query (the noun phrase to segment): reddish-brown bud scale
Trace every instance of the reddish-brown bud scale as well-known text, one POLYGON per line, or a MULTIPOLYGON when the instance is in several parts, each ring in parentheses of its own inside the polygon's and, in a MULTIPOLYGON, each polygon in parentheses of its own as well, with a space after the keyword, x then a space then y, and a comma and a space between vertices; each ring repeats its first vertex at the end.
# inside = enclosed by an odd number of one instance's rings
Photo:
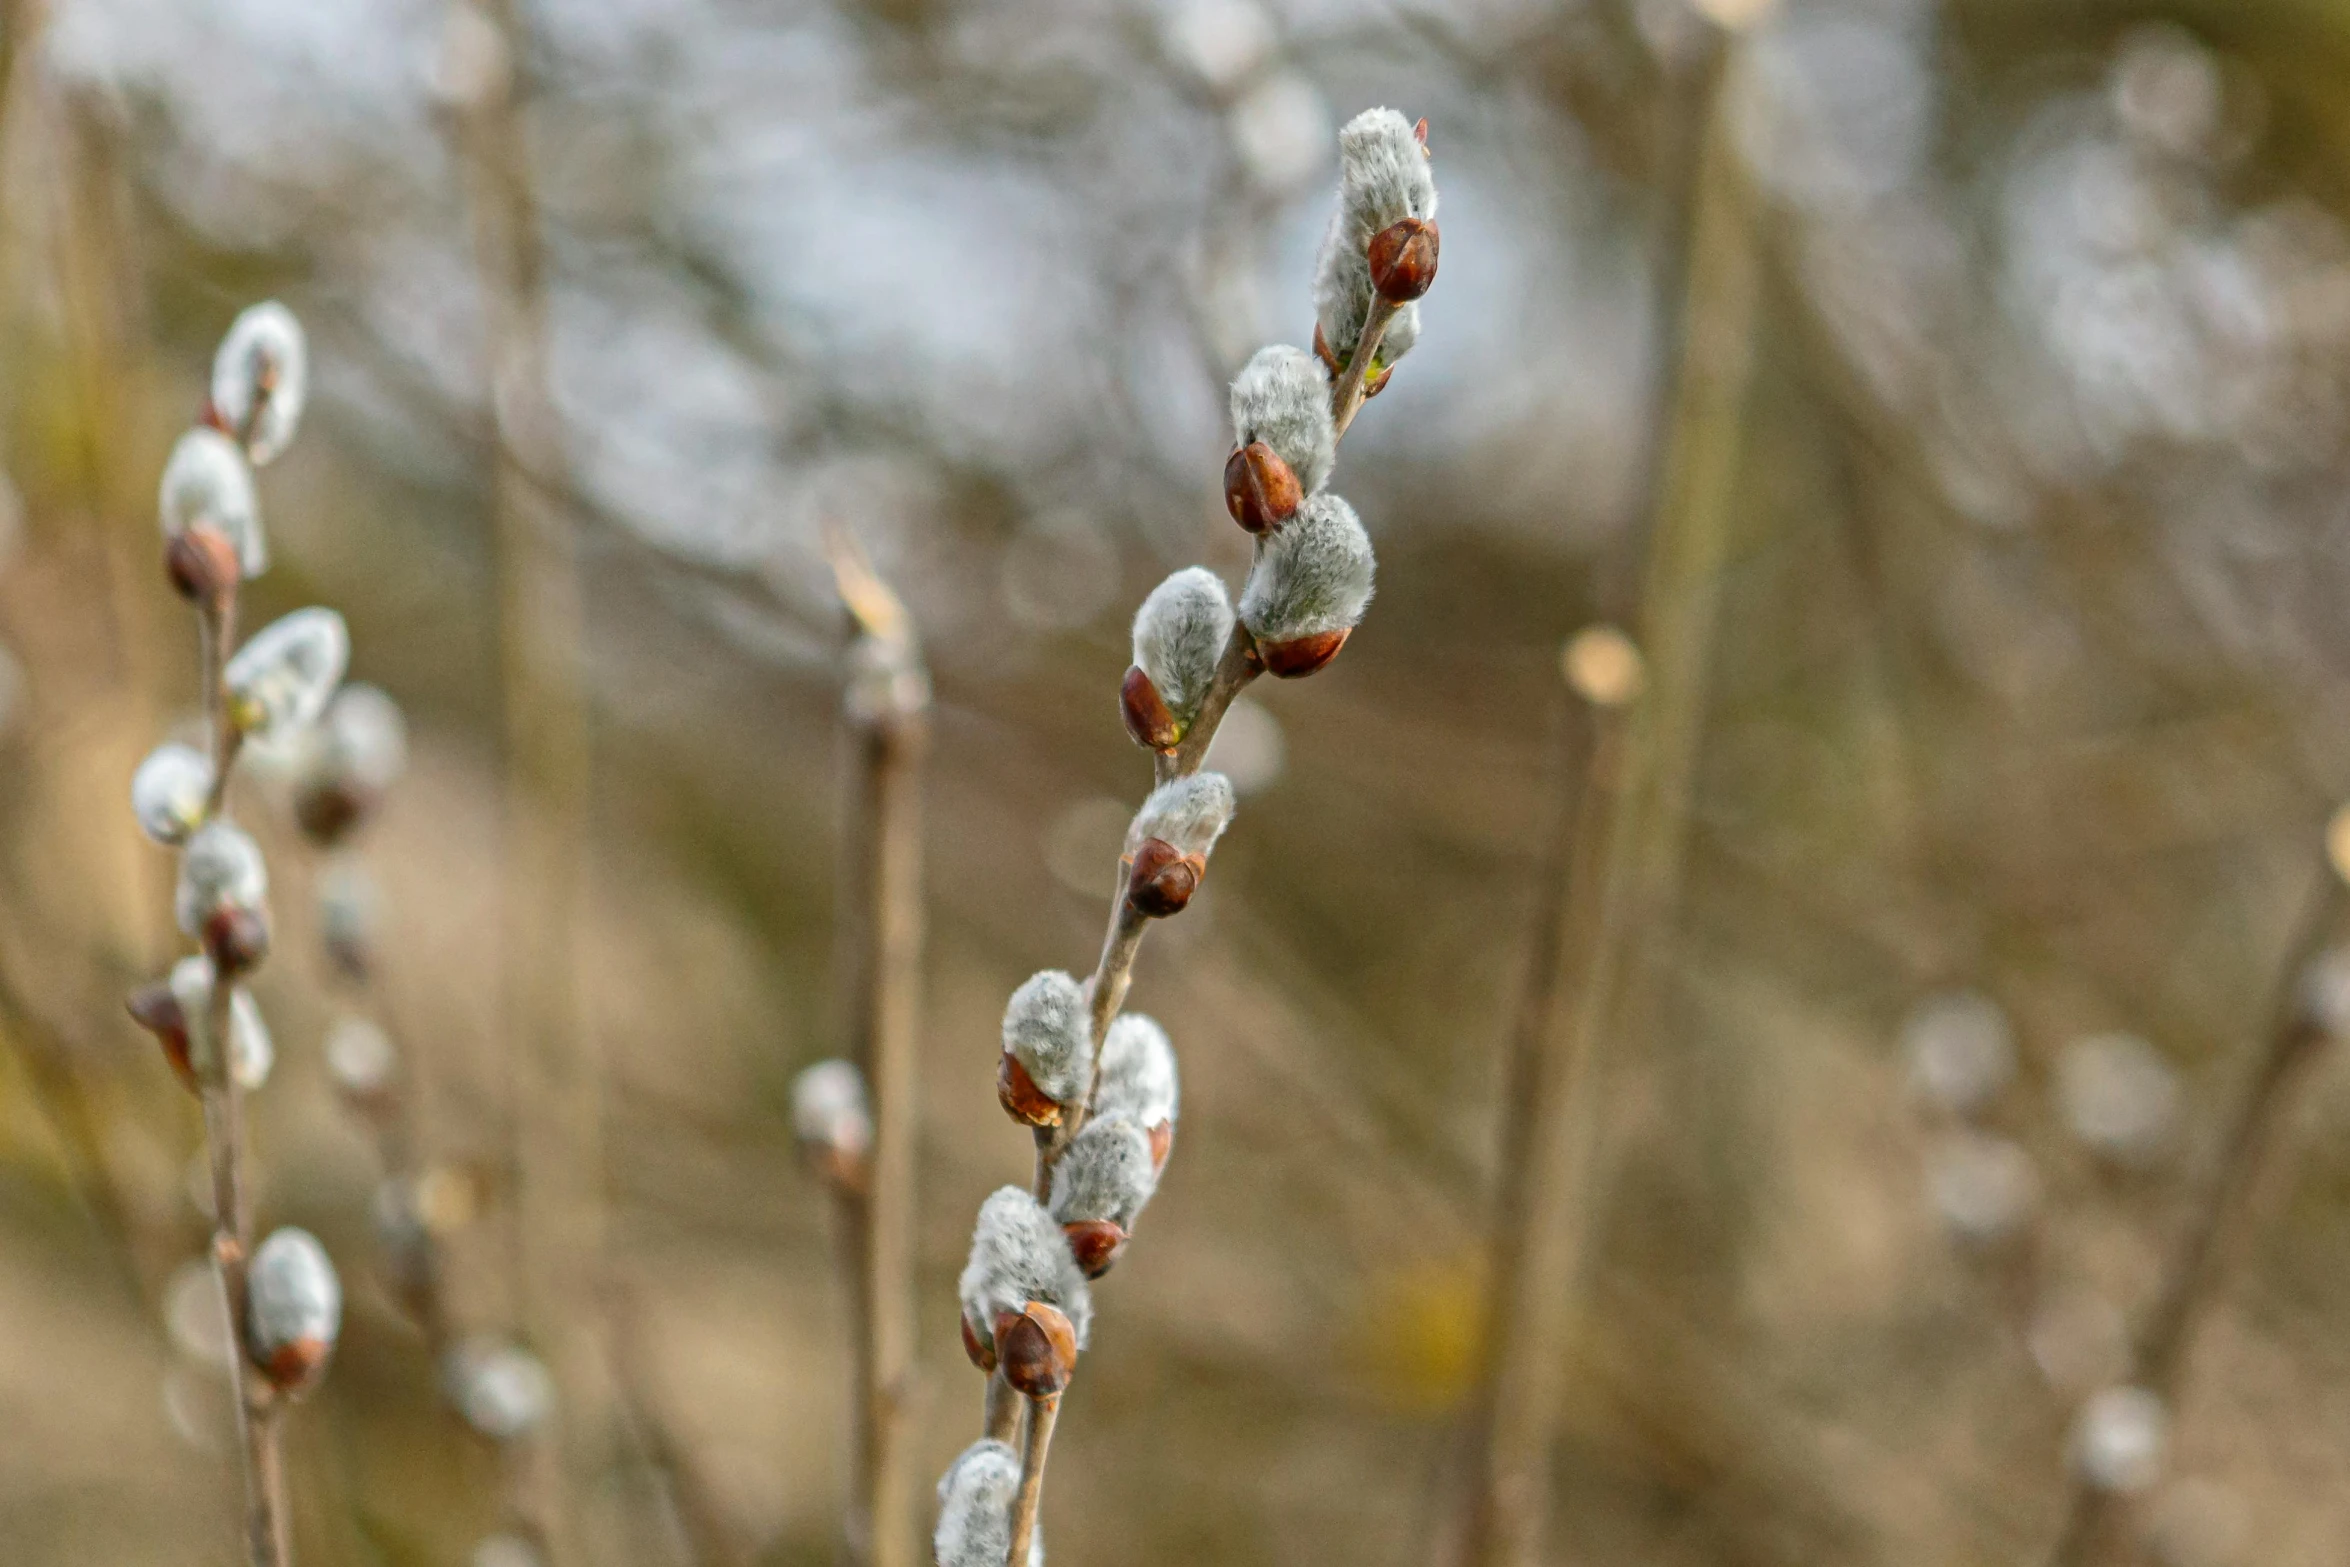
POLYGON ((1033 1127, 1058 1126, 1063 1118, 1064 1107, 1041 1090, 1016 1055, 1008 1050, 1001 1054, 999 1069, 999 1099, 1008 1114, 1017 1121, 1033 1127))
POLYGON ((1314 333, 1313 350, 1328 372, 1334 379, 1342 375, 1344 367, 1328 343, 1321 325, 1317 322, 1314 333))
POLYGON ((231 429, 210 396, 206 395, 201 402, 197 417, 197 423, 233 438, 237 432, 231 429))
POLYGON ((1427 150, 1428 124, 1426 118, 1422 117, 1414 125, 1414 136, 1425 152, 1427 150))
POLYGON ((213 607, 224 602, 235 593, 241 579, 241 566, 235 546, 219 529, 198 523, 169 540, 165 553, 166 572, 174 589, 185 599, 213 607))
POLYGON ((807 1156, 819 1179, 838 1190, 852 1196, 864 1194, 867 1184, 867 1162, 861 1152, 836 1144, 808 1145, 807 1156))
POLYGON ((1137 744, 1154 751, 1170 752, 1176 749, 1182 737, 1182 729, 1149 676, 1138 666, 1132 666, 1125 675, 1121 690, 1121 709, 1127 731, 1137 744))
POLYGON ((980 1340, 967 1317, 959 1317, 962 1341, 967 1356, 975 1366, 983 1372, 992 1374, 997 1364, 997 1357, 994 1351, 980 1340))
POLYGON ((1031 1301, 1021 1313, 1001 1313, 994 1324, 998 1358, 1007 1384, 1030 1399, 1056 1395, 1066 1388, 1076 1365, 1077 1351, 1074 1329, 1066 1315, 1047 1303, 1031 1301))
POLYGON ((1365 379, 1363 394, 1366 400, 1377 396, 1383 391, 1395 372, 1396 366, 1389 363, 1365 379))
POLYGON ((168 983, 157 981, 141 987, 130 995, 127 1002, 129 1013, 138 1024, 155 1035, 175 1073, 191 1091, 200 1092, 201 1087, 191 1059, 187 1020, 183 1009, 168 983))
POLYGON ((267 1380, 281 1393, 292 1395, 305 1391, 319 1379, 330 1357, 332 1347, 327 1341, 317 1338, 302 1338, 280 1347, 259 1368, 267 1380))
POLYGON ((1294 516, 1304 498, 1301 485, 1288 463, 1266 443, 1259 441, 1236 450, 1228 460, 1224 478, 1225 497, 1229 513, 1246 530, 1256 535, 1271 531, 1294 516))
POLYGON ((1162 1121, 1147 1132, 1154 1173, 1162 1172, 1170 1155, 1174 1130, 1173 1121, 1162 1121))
POLYGON ((1427 294, 1437 275, 1440 243, 1439 230, 1433 221, 1406 217, 1372 237, 1367 254, 1373 286, 1383 299, 1399 304, 1416 300, 1427 294))
POLYGON ((333 846, 370 813, 375 803, 372 793, 344 783, 330 782, 303 787, 294 802, 297 821, 307 835, 322 846, 333 846))
POLYGON ((259 965, 269 951, 271 938, 268 920, 260 911, 247 907, 227 907, 216 910, 205 919, 201 934, 203 948, 221 975, 232 977, 246 972, 259 965))
POLYGON ((1062 1226, 1073 1255, 1087 1279, 1098 1279, 1111 1269, 1129 1237, 1126 1230, 1112 1221, 1092 1219, 1062 1226))
POLYGON ((1130 864, 1127 896, 1132 907, 1149 918, 1164 918, 1180 912, 1190 901, 1205 873, 1205 858, 1185 855, 1162 839, 1145 839, 1130 864))
POLYGON ((1260 643, 1260 650, 1267 672, 1279 678, 1301 678, 1315 673, 1334 659, 1352 633, 1350 627, 1284 641, 1260 643))

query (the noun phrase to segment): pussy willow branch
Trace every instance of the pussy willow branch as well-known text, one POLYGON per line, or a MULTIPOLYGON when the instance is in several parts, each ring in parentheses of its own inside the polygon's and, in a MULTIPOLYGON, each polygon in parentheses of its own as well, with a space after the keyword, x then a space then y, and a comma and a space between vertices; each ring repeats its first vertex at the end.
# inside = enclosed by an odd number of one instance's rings
MULTIPOLYGON (((2188 1355, 2201 1328, 2275 1198, 2274 1181, 2286 1162, 2292 1118, 2307 1082, 2330 1040, 2326 1011, 2309 992, 2313 965, 2335 938, 2350 903, 2340 866, 2329 868, 2303 916, 2274 987, 2266 1038, 2224 1141, 2202 1177, 2158 1279, 2155 1297, 2132 1343, 2131 1383, 2155 1394, 2174 1415, 2188 1355)), ((2129 1498, 2076 1477, 2064 1523, 2049 1559, 2050 1567, 2133 1561, 2138 1552, 2128 1527, 2129 1498)))
POLYGON ((873 1567, 916 1567, 919 1546, 911 1508, 910 1402, 915 1330, 915 1130, 923 936, 921 767, 928 741, 928 697, 909 614, 841 528, 828 541, 843 602, 880 670, 879 693, 858 694, 853 673, 845 706, 854 748, 846 802, 842 965, 852 1009, 850 1031, 868 1092, 873 1128, 863 1191, 843 1194, 856 1239, 853 1274, 856 1348, 854 1475, 848 1530, 851 1560, 873 1567))
MULTIPOLYGON (((253 1567, 289 1567, 290 1543, 276 1395, 243 1353, 252 1240, 244 1146, 242 1090, 235 1073, 232 1041, 234 985, 227 974, 214 973, 204 1024, 213 1062, 201 1092, 215 1222, 212 1250, 232 1336, 237 1419, 243 1458, 249 1559, 253 1567)), ((233 646, 234 598, 198 609, 200 675, 214 774, 207 820, 217 813, 236 754, 236 738, 223 719, 225 665, 233 646)))
MULTIPOLYGON (((1033 1190, 1038 1202, 1049 1202, 1053 1165, 1092 1114, 1099 1086, 1102 1050, 1131 984, 1133 967, 1150 921, 1131 905, 1122 861, 1100 957, 1087 985, 1093 1058, 1085 1101, 1056 1128, 1038 1131, 1033 1190)), ((1154 782, 1160 784, 1198 772, 1229 705, 1264 669, 1249 631, 1236 622, 1196 716, 1175 751, 1161 754, 1154 760, 1154 782)), ((1060 1394, 1028 1400, 1020 1485, 1012 1511, 1012 1541, 1006 1567, 1026 1567, 1060 1394)), ((1362 402, 1365 376, 1395 306, 1375 298, 1353 356, 1332 391, 1334 419, 1341 436, 1362 402)), ((998 1436, 1015 1401, 997 1373, 990 1378, 985 1411, 989 1436, 998 1436)))
POLYGON ((602 1088, 594 1034, 580 1008, 575 962, 591 763, 580 676, 586 629, 584 589, 565 524, 531 476, 563 471, 560 434, 547 387, 545 254, 518 70, 530 56, 527 31, 514 0, 484 0, 477 12, 494 27, 503 68, 456 117, 478 265, 488 300, 494 524, 502 693, 508 769, 504 1024, 514 1069, 515 1245, 522 1315, 564 1394, 546 1439, 553 1453, 541 1526, 556 1567, 590 1562, 590 1542, 608 1534, 580 1515, 585 1477, 600 1467, 606 1411, 598 1406, 603 1356, 577 1307, 591 1295, 601 1242, 602 1088))
POLYGON ((1460 1559, 1471 1567, 1517 1567, 1536 1558, 1547 1511, 1548 1471, 1564 1369, 1604 1182, 1599 1091, 1609 1070, 1602 1047, 1621 1036, 1668 925, 1680 863, 1752 364, 1758 270, 1746 187, 1731 146, 1718 80, 1706 98, 1704 143, 1694 184, 1687 295, 1640 627, 1649 662, 1649 688, 1619 736, 1605 723, 1591 751, 1567 866, 1567 903, 1558 922, 1559 965, 1570 981, 1532 999, 1544 1012, 1521 1022, 1545 1041, 1529 1067, 1528 1125, 1511 1131, 1471 1461, 1470 1492, 1460 1559))

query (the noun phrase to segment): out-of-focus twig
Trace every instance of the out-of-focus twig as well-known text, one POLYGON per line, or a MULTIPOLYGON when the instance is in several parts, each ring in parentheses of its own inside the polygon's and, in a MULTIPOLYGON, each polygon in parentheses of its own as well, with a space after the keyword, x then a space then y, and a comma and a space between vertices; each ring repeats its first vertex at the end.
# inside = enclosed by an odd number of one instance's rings
POLYGON ((1705 139, 1695 180, 1682 334, 1639 624, 1647 666, 1626 647, 1631 689, 1647 689, 1623 721, 1602 712, 1589 747, 1578 804, 1556 806, 1557 820, 1572 823, 1571 841, 1554 855, 1565 894, 1540 914, 1536 939, 1550 938, 1555 955, 1536 958, 1521 1000, 1512 1072, 1515 1121, 1506 1134, 1501 1207, 1460 1559, 1472 1567, 1512 1567, 1535 1560, 1546 1514, 1548 1467, 1562 1382, 1603 1188, 1598 1096, 1610 1071, 1604 1047, 1617 1036, 1657 952, 1674 903, 1743 431, 1758 283, 1747 187, 1722 114, 1723 78, 1736 61, 1725 53, 1704 99, 1705 139))
POLYGON ((446 75, 454 90, 456 135, 468 177, 469 207, 489 315, 488 345, 502 702, 507 752, 504 1028, 514 1064, 515 1248, 522 1317, 564 1393, 541 1526, 558 1567, 582 1564, 598 1532, 577 1513, 585 1478, 600 1466, 604 1423, 598 1401, 606 1369, 587 1313, 601 1242, 602 1104, 600 1062, 577 995, 577 932, 592 763, 581 679, 586 626, 583 583, 566 522, 532 476, 563 471, 561 436, 547 385, 546 261, 526 120, 527 29, 513 0, 455 0, 448 14, 446 75))
MULTIPOLYGON (((2337 815, 2328 835, 2329 866, 2304 913, 2275 984, 2265 1038, 2224 1140, 2198 1184, 2158 1279, 2155 1296, 2133 1339, 2130 1380, 2175 1412, 2187 1358, 2200 1329, 2274 1202, 2274 1176, 2285 1166, 2293 1112, 2338 1023, 2342 1000, 2329 992, 2340 980, 2323 967, 2350 903, 2350 807, 2337 815)), ((2133 1561, 2138 1554, 2128 1493, 2098 1484, 2085 1466, 2078 1466, 2062 1529, 2048 1562, 2054 1567, 2133 1561)))
POLYGON ((870 1096, 873 1136, 862 1189, 842 1191, 853 1245, 856 1370, 853 1482, 847 1525, 850 1560, 878 1567, 914 1567, 919 1555, 911 1511, 908 1424, 914 1349, 914 1213, 917 1058, 924 923, 922 875, 922 760, 927 747, 929 693, 910 616, 844 527, 827 524, 826 550, 854 632, 842 709, 853 749, 845 792, 841 907, 842 973, 850 1036, 870 1096))

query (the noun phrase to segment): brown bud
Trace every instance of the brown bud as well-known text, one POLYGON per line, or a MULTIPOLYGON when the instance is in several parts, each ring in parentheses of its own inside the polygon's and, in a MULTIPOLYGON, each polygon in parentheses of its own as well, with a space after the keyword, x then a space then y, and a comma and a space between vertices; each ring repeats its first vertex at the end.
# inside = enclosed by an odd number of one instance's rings
POLYGON ((197 423, 235 439, 237 432, 231 428, 210 396, 206 395, 202 400, 197 417, 197 423))
POLYGON ((1127 897, 1131 905, 1139 912, 1150 918, 1164 918, 1180 912, 1188 903, 1205 874, 1205 857, 1185 855, 1162 839, 1152 838, 1143 841, 1130 864, 1127 897))
POLYGON ((1351 627, 1300 637, 1281 642, 1264 642, 1259 645, 1266 671, 1279 678, 1301 678, 1315 673, 1334 659, 1351 634, 1351 627))
POLYGON ((959 1317, 962 1340, 967 1356, 976 1367, 985 1373, 993 1373, 997 1363, 997 1356, 993 1349, 980 1341, 971 1324, 969 1317, 959 1317))
POLYGON ((1137 744, 1154 751, 1170 752, 1176 749, 1182 737, 1182 729, 1149 676, 1137 665, 1127 671, 1121 690, 1121 708, 1127 731, 1137 744))
POLYGON ((1074 1258, 1088 1279, 1098 1279, 1111 1269, 1129 1237, 1127 1231, 1116 1223, 1106 1220, 1090 1220, 1063 1225, 1074 1258))
POLYGON ((270 948, 270 927, 266 916, 257 909, 243 906, 227 906, 214 910, 205 920, 201 932, 203 948, 221 976, 232 977, 248 972, 263 961, 270 948))
POLYGON ((1062 1312, 1047 1303, 1030 1301, 1021 1313, 999 1313, 994 1326, 998 1357, 1007 1384, 1031 1399, 1059 1394, 1069 1383, 1076 1363, 1077 1349, 1073 1326, 1062 1312))
POLYGON ((1009 1115, 1018 1122, 1034 1127, 1058 1126, 1063 1118, 1063 1106, 1048 1096, 1037 1086, 1025 1067, 1011 1051, 1007 1050, 1001 1054, 999 1069, 999 1100, 1009 1115))
POLYGON ((1380 297, 1396 304, 1416 300, 1427 294, 1437 275, 1440 240, 1438 228, 1432 221, 1406 217, 1372 237, 1367 254, 1373 284, 1380 297))
POLYGON ((1174 1124, 1170 1119, 1150 1128, 1147 1134, 1153 1165, 1154 1173, 1162 1172, 1170 1154, 1174 1132, 1174 1124))
POLYGON ((1377 396, 1381 393, 1392 378, 1396 368, 1395 364, 1387 364, 1366 378, 1362 394, 1366 400, 1377 396))
POLYGON ((235 593, 241 578, 241 567, 236 548, 223 532, 207 524, 195 524, 172 538, 167 545, 165 555, 167 574, 175 590, 184 598, 203 605, 219 605, 235 593))
POLYGON ((1267 444, 1259 440, 1235 451, 1227 462, 1224 479, 1225 497, 1229 513, 1245 530, 1257 535, 1271 531, 1294 515, 1304 499, 1298 479, 1287 463, 1267 444))
POLYGON ((1414 137, 1426 153, 1427 150, 1428 124, 1426 117, 1421 117, 1414 126, 1414 137))
POLYGON ((1322 327, 1317 320, 1313 342, 1313 350, 1333 379, 1343 374, 1344 367, 1328 343, 1322 327))
POLYGON ((313 841, 323 846, 334 845, 370 814, 376 802, 373 792, 347 782, 330 781, 307 784, 298 792, 294 804, 298 824, 313 841))
POLYGON ((863 1195, 867 1187, 869 1166, 862 1150, 833 1143, 812 1143, 804 1145, 804 1152, 813 1171, 826 1184, 851 1196, 863 1195))
POLYGON ((305 1337, 280 1346, 259 1368, 265 1377, 280 1393, 292 1396, 307 1390, 322 1375, 332 1351, 331 1342, 315 1337, 305 1337))
POLYGON ((138 1024, 156 1036, 176 1074, 191 1091, 200 1091, 201 1087, 191 1059, 188 1023, 184 1010, 167 981, 156 981, 138 988, 130 995, 127 1002, 129 1013, 138 1024))

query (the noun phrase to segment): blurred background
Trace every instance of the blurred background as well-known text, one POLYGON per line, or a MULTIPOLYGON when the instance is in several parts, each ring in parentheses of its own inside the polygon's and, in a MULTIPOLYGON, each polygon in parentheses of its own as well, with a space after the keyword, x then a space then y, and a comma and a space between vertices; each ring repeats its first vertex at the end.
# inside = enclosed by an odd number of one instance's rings
MULTIPOLYGON (((1217 744, 1243 802, 1200 901, 1145 949, 1133 1003, 1169 1023, 1186 1070, 1185 1126, 1162 1193, 1115 1275, 1058 1440, 1045 1521, 1057 1561, 1428 1563, 1458 1518, 1512 1018, 1545 876, 1544 824, 1576 785, 1561 643, 1598 617, 1645 625, 1680 452, 1709 454, 1718 565, 1673 607, 1700 620, 1675 887, 1608 1048, 1593 1265, 1561 1392, 1549 1556, 1588 1564, 2038 1562, 2060 1526, 2075 1412, 2126 1370, 2124 1335, 2251 1066, 2331 807, 2350 786, 2350 8, 2332 0, 865 0, 383 0, 10 0, 0 28, 0 1559, 14 1566, 229 1562, 236 1534, 223 1386, 183 1269, 203 1248, 198 1116, 120 1000, 170 960, 169 865, 128 814, 131 769, 195 704, 193 635, 159 568, 153 487, 231 317, 274 295, 308 324, 316 386, 303 440, 260 481, 277 563, 249 594, 251 622, 315 601, 349 618, 355 667, 408 710, 414 765, 357 851, 382 885, 379 1002, 414 1067, 460 1329, 531 1335, 511 1172, 531 936, 565 932, 550 1029, 600 1130, 576 1192, 630 1309, 625 1355, 564 1398, 633 1412, 585 1484, 602 1562, 681 1563, 681 1489, 772 1565, 836 1558, 850 1365, 826 1201, 792 1144, 790 1079, 846 1045, 835 954, 841 622, 818 527, 845 522, 912 609, 933 684, 920 1153, 918 1473, 935 1476, 978 1427, 951 1301, 973 1211, 1031 1157, 992 1101, 1001 1004, 1033 969, 1089 963, 1119 835, 1148 778, 1115 713, 1131 608, 1170 569, 1247 564, 1219 498, 1225 381, 1261 341, 1305 342, 1339 121, 1378 103, 1429 119, 1448 258, 1417 348, 1352 432, 1338 478, 1380 549, 1380 598, 1343 658, 1313 682, 1251 693, 1217 744), (564 907, 518 878, 510 798, 579 873, 564 907), (1683 321, 1739 372, 1676 399, 1683 321), (502 551, 499 496, 521 484, 538 531, 502 551)), ((427 1349, 379 1277, 377 1143, 332 1092, 318 1045, 340 1003, 314 942, 309 856, 260 781, 246 798, 275 867, 281 955, 257 982, 281 1060, 253 1109, 261 1216, 325 1238, 351 1295, 335 1374, 293 1422, 305 1563, 461 1564, 508 1505, 496 1451, 445 1416, 427 1349)), ((2197 1345, 2141 1515, 2167 1567, 2339 1563, 2350 1546, 2350 1104, 2330 1070, 2307 1079, 2281 1194, 2197 1345)))

